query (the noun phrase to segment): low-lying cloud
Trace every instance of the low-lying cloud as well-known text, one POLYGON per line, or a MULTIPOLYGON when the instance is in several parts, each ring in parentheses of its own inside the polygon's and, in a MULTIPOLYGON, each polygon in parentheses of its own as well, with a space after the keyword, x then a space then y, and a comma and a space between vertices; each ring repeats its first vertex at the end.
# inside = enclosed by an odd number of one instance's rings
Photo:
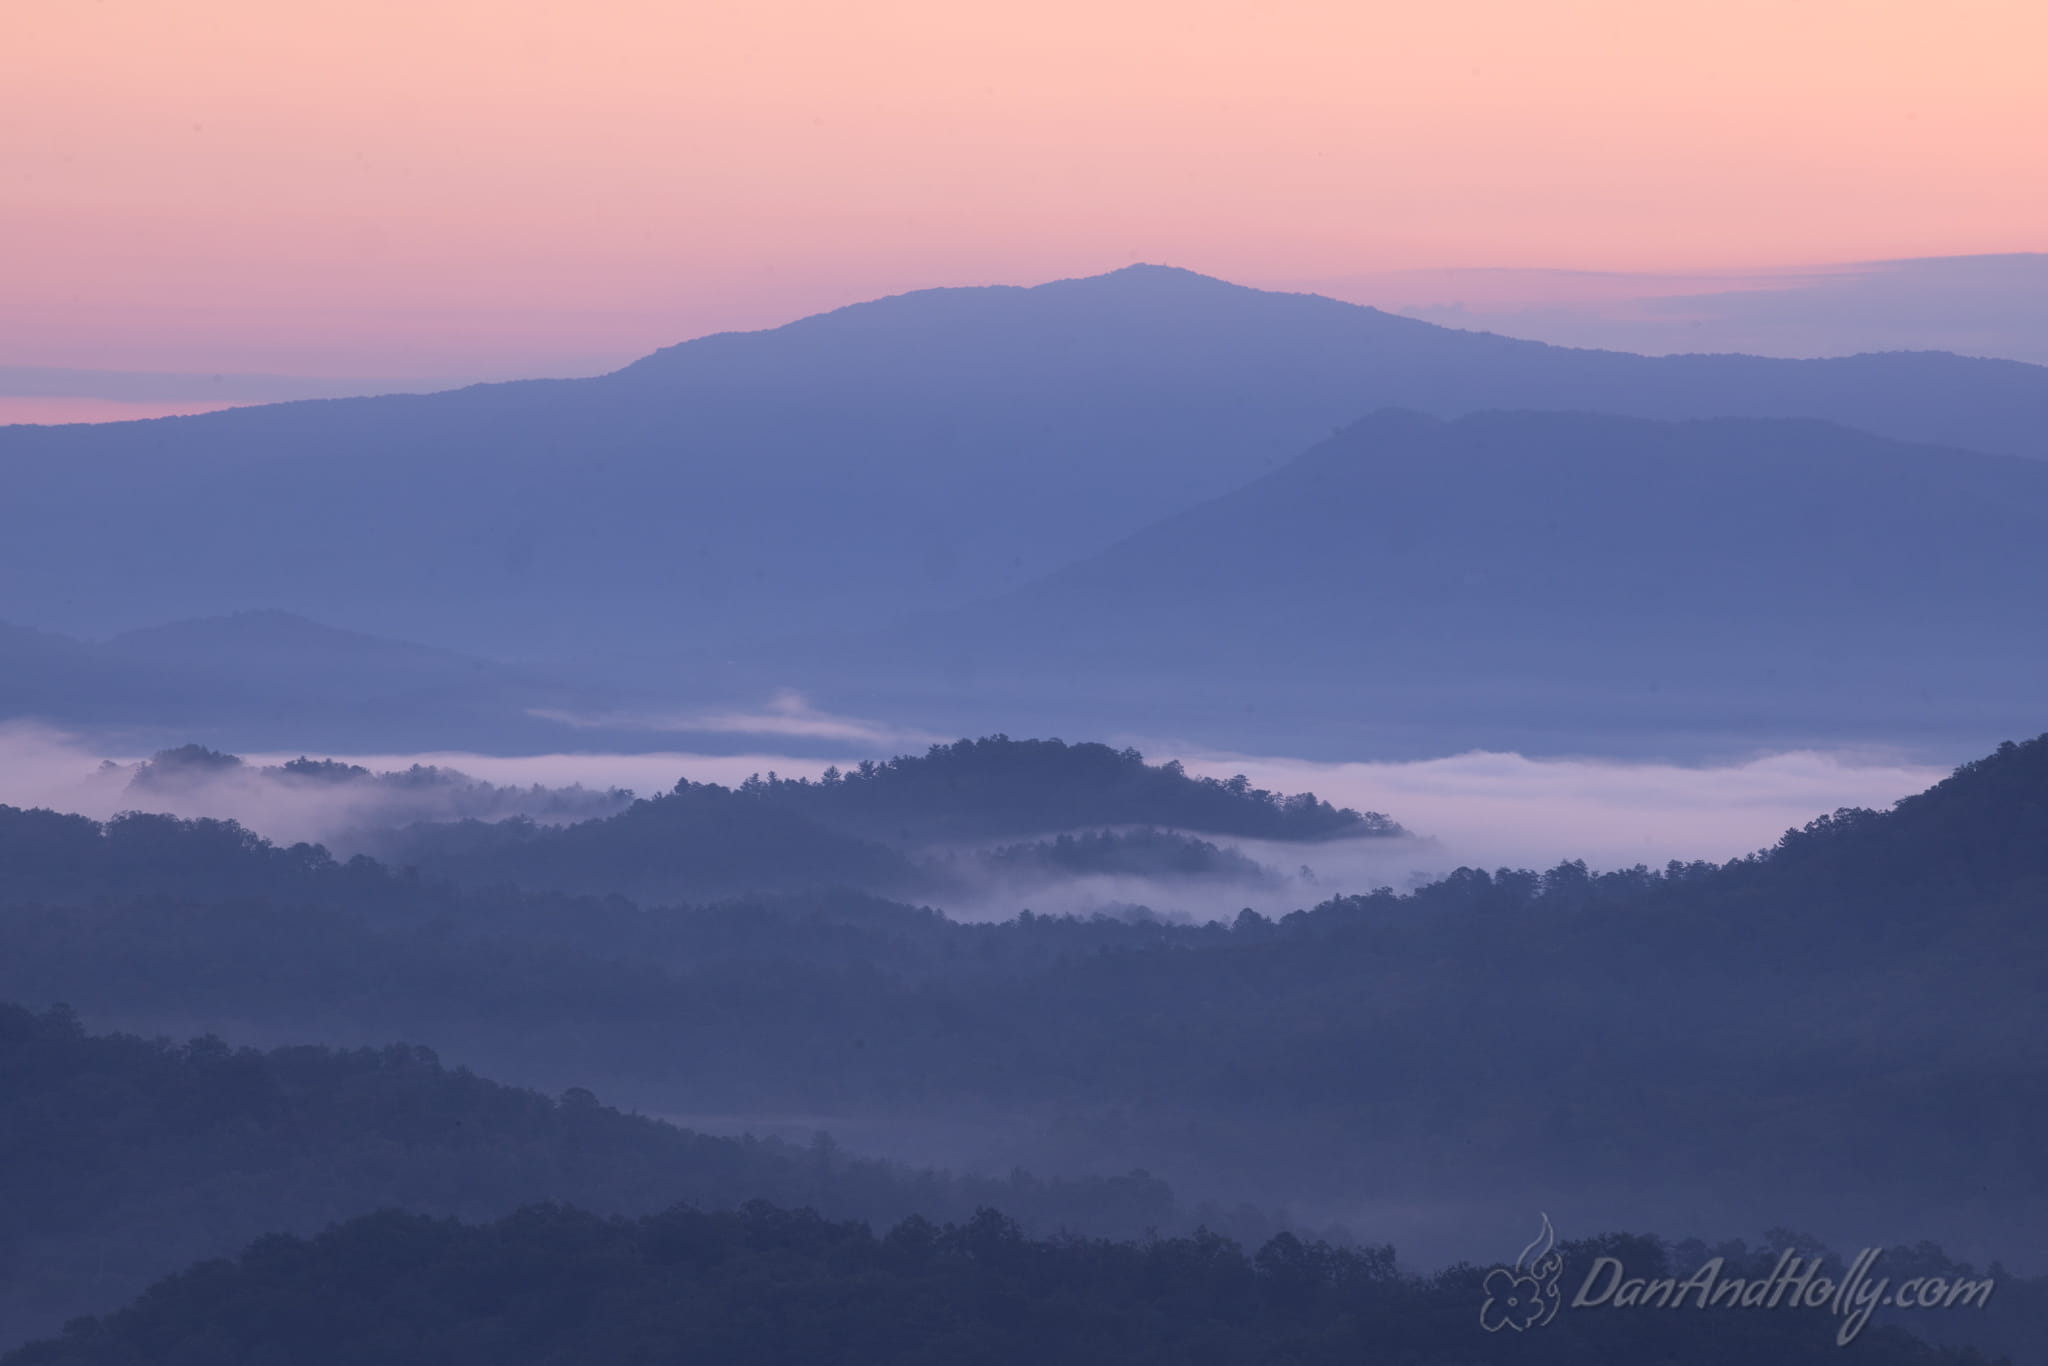
MULTIPOLYGON (((1843 806, 1884 807, 1945 777, 1945 770, 1884 755, 1801 751, 1761 755, 1741 763, 1710 766, 1528 758, 1512 753, 1472 753, 1416 762, 1340 763, 1206 751, 1190 746, 1132 741, 1154 761, 1177 756, 1194 776, 1247 775, 1256 786, 1283 792, 1311 791, 1339 805, 1384 812, 1414 835, 1301 843, 1203 837, 1268 869, 1261 877, 1180 878, 1091 875, 1038 882, 997 876, 946 905, 964 918, 1005 917, 1026 906, 1043 913, 1114 911, 1140 906, 1174 917, 1225 918, 1244 905, 1272 915, 1343 893, 1412 886, 1461 866, 1546 868, 1576 857, 1597 868, 1733 857, 1770 845, 1785 831, 1843 806)), ((816 777, 836 759, 795 754, 554 754, 516 757, 458 753, 320 755, 379 774, 405 774, 416 766, 443 771, 440 781, 319 780, 282 771, 292 754, 246 754, 240 767, 163 783, 136 783, 138 757, 100 754, 75 738, 36 725, 0 724, 0 803, 74 811, 101 819, 128 808, 234 819, 276 841, 324 841, 346 853, 350 832, 417 821, 528 815, 541 820, 580 819, 618 809, 624 788, 646 794, 668 790, 679 777, 734 786, 756 773, 816 777)))
POLYGON ((99 757, 70 736, 38 726, 12 723, 0 727, 0 802, 22 807, 43 806, 104 819, 120 811, 138 810, 236 821, 278 843, 319 842, 344 855, 355 851, 355 832, 422 821, 500 820, 516 816, 557 823, 599 817, 623 809, 633 798, 631 791, 574 784, 494 784, 448 764, 421 763, 417 756, 396 756, 380 765, 294 755, 231 757, 195 747, 146 760, 99 757))
MULTIPOLYGON (((1189 772, 1203 777, 1245 773, 1257 786, 1286 791, 1310 790, 1339 805, 1383 811, 1435 844, 1415 851, 1427 871, 1440 873, 1456 866, 1546 868, 1576 857, 1597 868, 1737 857, 1774 843, 1784 831, 1845 806, 1883 808, 1942 779, 1949 770, 1871 753, 1795 751, 1761 755, 1737 764, 1694 766, 1581 759, 1532 759, 1513 753, 1476 752, 1430 760, 1392 763, 1332 763, 1184 749, 1178 751, 1189 772)), ((1303 861, 1318 864, 1311 846, 1303 861)))

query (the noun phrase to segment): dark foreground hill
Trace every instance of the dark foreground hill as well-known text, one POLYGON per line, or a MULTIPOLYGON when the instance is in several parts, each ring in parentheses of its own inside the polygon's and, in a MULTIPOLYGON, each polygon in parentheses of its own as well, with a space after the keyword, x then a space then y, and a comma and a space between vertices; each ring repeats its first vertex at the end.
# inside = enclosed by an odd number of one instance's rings
POLYGON ((1063 726, 1077 713, 1120 713, 1159 732, 1262 731, 1267 743, 1448 752, 1468 746, 1556 751, 1920 740, 1975 747, 2037 724, 2048 685, 2048 462, 1897 443, 1817 422, 1731 419, 1670 424, 1587 414, 1485 413, 1450 422, 1390 411, 1353 425, 1275 472, 1009 595, 878 636, 858 654, 878 696, 895 689, 904 711, 929 716, 1009 711, 1063 726))
MULTIPOLYGON (((759 1203, 726 1214, 680 1209, 630 1222, 554 1207, 533 1208, 481 1227, 393 1212, 353 1221, 311 1239, 267 1237, 233 1260, 208 1262, 162 1282, 132 1306, 5 1357, 5 1366, 358 1366, 503 1366, 696 1362, 871 1366, 1238 1366, 1267 1361, 1329 1366, 1392 1360, 1415 1366, 1655 1362, 1670 1366, 1832 1366, 1846 1358, 1836 1339, 1842 1320, 1821 1309, 1566 1310, 1527 1331, 1484 1331, 1487 1284, 1480 1270, 1463 1266, 1429 1279, 1400 1273, 1388 1248, 1348 1250, 1283 1235, 1252 1251, 1209 1233, 1135 1243, 1030 1239, 994 1210, 946 1227, 911 1219, 883 1233, 759 1203)), ((1932 1348, 1887 1325, 1869 1325, 1855 1337, 1853 1360, 1877 1366, 1983 1366, 1977 1353, 1932 1348)), ((1673 1259, 1654 1239, 1613 1237, 1566 1246, 1566 1267, 1607 1254, 1659 1275, 1673 1259)), ((1768 1255, 1738 1260, 1729 1276, 1768 1276, 1768 1255)))
POLYGON ((1199 1218, 1263 1238, 1271 1230, 1255 1212, 1184 1209, 1162 1182, 1139 1173, 1111 1179, 970 1178, 851 1156, 822 1135, 807 1145, 772 1139, 714 1137, 605 1107, 582 1088, 552 1098, 444 1067, 428 1049, 403 1044, 341 1052, 306 1045, 259 1052, 204 1038, 182 1044, 88 1033, 64 1010, 37 1015, 0 1002, 0 1347, 52 1330, 78 1313, 114 1308, 154 1279, 198 1258, 226 1255, 264 1232, 305 1232, 385 1207, 489 1219, 536 1200, 566 1200, 605 1213, 646 1213, 683 1200, 711 1209, 763 1198, 887 1225, 910 1215, 963 1220, 978 1206, 998 1202, 1035 1228, 1135 1235, 1150 1227, 1189 1230, 1199 1218))
POLYGON ((1565 349, 1445 329, 1318 297, 1248 290, 1174 269, 1136 268, 1038 287, 936 290, 880 300, 762 332, 699 338, 599 379, 480 386, 444 394, 301 402, 133 424, 0 429, 0 619, 83 636, 260 606, 503 659, 576 660, 621 682, 638 681, 646 660, 694 659, 687 691, 746 639, 874 625, 903 610, 957 603, 1036 577, 1199 501, 1243 484, 1358 415, 1394 403, 1446 415, 1485 409, 1548 408, 1672 417, 1818 417, 1899 438, 2019 455, 2048 455, 2048 368, 1935 354, 1880 355, 1821 361, 1636 356, 1565 349))

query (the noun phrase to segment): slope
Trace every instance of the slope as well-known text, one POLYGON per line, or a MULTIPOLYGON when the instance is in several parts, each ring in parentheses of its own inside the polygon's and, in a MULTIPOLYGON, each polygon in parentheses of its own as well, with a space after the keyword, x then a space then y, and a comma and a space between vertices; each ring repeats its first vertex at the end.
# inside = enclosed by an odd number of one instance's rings
POLYGON ((299 402, 128 425, 0 429, 0 465, 12 495, 0 509, 0 619, 87 635, 251 607, 285 608, 344 626, 512 659, 580 657, 612 678, 651 664, 695 666, 669 680, 680 691, 712 692, 737 646, 775 635, 859 626, 1023 583, 1190 504, 1240 485, 1357 414, 1394 402, 1444 414, 1494 407, 1589 408, 1665 418, 1731 414, 1823 417, 1895 436, 2008 453, 2043 455, 2048 368, 1930 354, 1801 361, 1589 353, 1443 329, 1319 297, 1259 292, 1169 268, 1139 267, 1035 288, 937 289, 856 306, 768 331, 698 338, 600 379, 481 386, 435 395, 299 402))
POLYGON ((1028 587, 812 656, 819 685, 841 680, 836 702, 964 725, 998 713, 1035 727, 1201 734, 1212 743, 1314 743, 1326 755, 1369 727, 1407 729, 1384 747, 1627 750, 1631 735, 1674 747, 1932 738, 1976 747, 2038 725, 2048 670, 2048 638, 2037 628, 2048 581, 2048 463, 1898 443, 1810 420, 1721 419, 1672 424, 1586 414, 1486 413, 1448 422, 1392 410, 1351 426, 1271 475, 1159 523, 1028 587))

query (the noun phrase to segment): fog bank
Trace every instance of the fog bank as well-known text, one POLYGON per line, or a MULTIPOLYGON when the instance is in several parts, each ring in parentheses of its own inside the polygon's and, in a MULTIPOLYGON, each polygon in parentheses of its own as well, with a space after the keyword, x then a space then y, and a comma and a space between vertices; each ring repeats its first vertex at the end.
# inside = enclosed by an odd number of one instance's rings
MULTIPOLYGON (((1133 738, 1153 762, 1179 757, 1193 775, 1227 777, 1242 772, 1257 786, 1287 792, 1308 791, 1341 805, 1387 813, 1420 838, 1307 844, 1224 841, 1286 877, 1257 901, 1307 904, 1335 892, 1405 885, 1459 866, 1544 868, 1574 857, 1600 868, 1696 859, 1724 860, 1770 845, 1786 830, 1844 806, 1883 807, 1944 777, 1946 770, 1882 754, 1805 751, 1765 754, 1740 763, 1712 766, 1530 758, 1510 753, 1472 753, 1414 762, 1324 763, 1297 757, 1232 754, 1133 738)), ((276 841, 330 840, 354 828, 414 820, 530 814, 539 819, 577 818, 553 789, 580 787, 592 801, 611 789, 664 792, 680 777, 735 786, 753 773, 814 777, 838 759, 789 754, 565 754, 498 756, 454 752, 318 755, 380 773, 403 773, 416 765, 454 771, 500 790, 481 797, 455 783, 405 790, 365 783, 281 782, 262 774, 300 756, 285 753, 244 755, 244 768, 212 781, 140 787, 132 781, 139 756, 102 754, 64 733, 24 723, 0 724, 0 803, 67 810, 100 818, 131 808, 235 819, 276 841)), ((1133 899, 1143 890, 1135 885, 1091 889, 1114 901, 1133 899)), ((1195 914, 1223 914, 1202 904, 1195 914)))

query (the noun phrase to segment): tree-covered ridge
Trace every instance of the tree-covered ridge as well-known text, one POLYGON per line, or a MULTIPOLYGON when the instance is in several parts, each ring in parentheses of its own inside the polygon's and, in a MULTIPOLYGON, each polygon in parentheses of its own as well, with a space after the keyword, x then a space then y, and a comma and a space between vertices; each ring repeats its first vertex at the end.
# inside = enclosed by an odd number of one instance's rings
POLYGON ((2048 906, 2048 733, 2022 742, 2005 741, 1992 753, 1959 766, 1952 775, 1923 792, 1906 796, 1885 813, 1845 809, 1786 836, 1777 846, 1748 862, 1776 875, 1821 881, 1852 872, 1862 885, 1909 889, 1947 888, 1977 890, 2010 883, 2034 890, 2048 906))
POLYGON ((1151 878, 1207 878, 1221 881, 1258 882, 1273 880, 1273 872, 1242 854, 1190 836, 1146 827, 1134 830, 1109 830, 1057 835, 1054 839, 1002 845, 979 853, 973 863, 984 870, 1021 878, 1059 874, 1128 876, 1151 878))
MULTIPOLYGON (((377 799, 393 819, 389 828, 358 830, 350 841, 376 855, 338 864, 321 845, 277 847, 231 821, 128 812, 108 821, 0 807, 0 898, 19 901, 146 894, 259 895, 324 900, 367 895, 400 868, 431 882, 627 895, 651 901, 703 901, 749 893, 846 886, 903 896, 942 896, 975 874, 1074 876, 1100 872, 1259 879, 1263 870, 1234 853, 1172 833, 1185 829, 1248 838, 1308 840, 1403 833, 1385 816, 1336 808, 1308 793, 1281 797, 1243 779, 1190 778, 1177 762, 1149 766, 1135 750, 998 737, 933 746, 928 754, 830 771, 819 781, 757 776, 735 787, 680 780, 669 793, 637 801, 626 791, 495 787, 440 768, 374 775, 359 766, 303 758, 264 769, 195 744, 161 752, 134 772, 128 790, 143 802, 207 783, 245 780, 377 799), (521 815, 501 819, 415 820, 419 803, 492 815, 509 807, 562 817, 624 807, 564 825, 521 815), (946 844, 1041 835, 962 862, 946 844)), ((418 898, 421 887, 390 888, 398 898, 418 898)))
POLYGON ((671 792, 639 801, 617 815, 554 828, 525 820, 413 826, 384 834, 370 846, 387 862, 470 885, 497 883, 675 899, 839 885, 901 895, 936 895, 950 889, 963 870, 954 859, 932 867, 932 849, 956 842, 1087 832, 1093 841, 1013 850, 996 861, 1016 873, 1029 864, 1044 872, 1147 871, 1154 864, 1256 877, 1260 870, 1184 843, 1170 852, 1170 830, 1272 840, 1311 840, 1403 834, 1401 827, 1383 814, 1340 809, 1307 793, 1285 796, 1254 787, 1241 775, 1225 780, 1189 777, 1177 761, 1150 766, 1135 749, 996 736, 932 746, 928 753, 827 771, 819 781, 756 775, 734 788, 681 779, 671 792), (1153 838, 1102 838, 1104 826, 1152 829, 1153 838))
POLYGON ((220 1255, 267 1231, 307 1231, 385 1206, 487 1219, 536 1200, 565 1200, 604 1212, 643 1213, 683 1200, 715 1208, 758 1197, 872 1221, 966 1218, 978 1205, 999 1202, 1036 1227, 1125 1233, 1190 1226, 1198 1216, 1255 1232, 1272 1226, 1252 1210, 1186 1212, 1163 1183, 1145 1175, 1064 1180, 970 1178, 850 1156, 823 1135, 806 1147, 774 1139, 714 1137, 607 1107, 578 1087, 555 1099, 445 1066, 425 1047, 235 1049, 210 1036, 185 1043, 88 1033, 64 1008, 38 1014, 0 1002, 0 1325, 0 1344, 52 1329, 76 1313, 115 1306, 149 1281, 197 1258, 220 1255))
POLYGON ((414 763, 402 770, 377 771, 328 758, 299 757, 276 765, 258 765, 202 745, 188 744, 158 752, 131 768, 126 790, 140 801, 172 800, 228 782, 254 791, 301 792, 316 790, 352 798, 360 808, 377 811, 385 821, 439 819, 501 819, 516 816, 554 820, 584 819, 611 814, 629 805, 635 793, 618 787, 595 791, 575 784, 564 787, 497 785, 451 768, 414 763))
POLYGON ((385 862, 466 885, 503 885, 623 894, 653 900, 702 899, 743 893, 838 885, 907 891, 917 880, 916 864, 901 852, 829 826, 801 812, 760 802, 745 790, 685 782, 673 792, 637 801, 616 815, 555 827, 517 818, 493 823, 417 824, 376 837, 370 845, 385 862))
MULTIPOLYGON (((778 867, 808 883, 876 879, 916 890, 919 866, 897 851, 833 828, 854 812, 900 809, 904 799, 844 797, 904 785, 934 799, 919 808, 929 819, 994 820, 973 810, 960 818, 939 798, 960 755, 995 754, 998 768, 1022 753, 1112 774, 1202 803, 1221 793, 1246 834, 1266 812, 1307 812, 1297 829, 1399 830, 1383 816, 1337 811, 1308 794, 1280 799, 1237 780, 1187 779, 1175 764, 1148 766, 1132 750, 997 738, 935 747, 933 754, 812 781, 768 777, 730 788, 689 782, 610 818, 553 830, 525 821, 424 826, 392 834, 383 861, 359 855, 341 863, 318 845, 277 846, 232 821, 127 812, 101 823, 78 815, 0 805, 0 903, 66 902, 144 895, 277 898, 402 912, 428 905, 443 912, 463 896, 415 877, 470 864, 475 880, 517 885, 529 863, 543 876, 558 849, 565 867, 616 859, 628 873, 704 872, 742 882, 764 872, 771 893, 778 867)), ((1299 934, 1337 927, 1366 914, 1482 909, 1695 906, 1728 899, 1737 907, 1765 898, 1812 897, 1815 905, 1925 905, 1930 890, 2030 889, 2048 875, 2048 734, 2000 748, 1885 812, 1847 808, 1787 832, 1774 846, 1720 865, 1701 862, 1600 871, 1571 860, 1547 871, 1462 869, 1416 890, 1337 897, 1284 919, 1299 934)), ((979 855, 989 866, 1042 866, 1077 871, 1247 872, 1228 850, 1159 830, 1089 831, 1074 837, 995 846, 979 855)), ((1033 784, 1016 785, 1028 808, 1033 784)))
POLYGON ((1800 909, 1808 920, 1832 912, 1942 915, 1988 897, 2020 913, 2006 927, 2024 935, 2048 926, 2048 918, 2024 912, 2048 905, 2048 733, 2022 742, 2003 742, 1993 753, 1963 764, 1929 789, 1901 798, 1887 811, 1846 807, 1788 831, 1772 846, 1722 864, 1699 861, 1596 871, 1572 860, 1548 871, 1459 869, 1439 881, 1398 896, 1391 889, 1335 899, 1304 913, 1304 923, 1335 924, 1365 911, 1473 908, 1504 911, 1621 908, 1674 911, 1712 909, 1718 915, 1746 915, 1765 904, 1800 909))
MULTIPOLYGON (((441 889, 377 867, 311 862, 285 892, 224 875, 220 894, 104 895, 90 877, 37 906, 0 895, 0 995, 142 1027, 346 1042, 418 1038, 495 1075, 554 1091, 576 1084, 660 1113, 829 1116, 839 1132, 971 1131, 1009 1161, 1042 1171, 1153 1170, 1196 1197, 1313 1209, 1412 1186, 1494 1201, 1517 1196, 1531 1164, 1578 1199, 1714 1198, 1750 1227, 1779 1219, 1869 1221, 1872 1191, 1899 1237, 1970 1235, 2001 1251, 2048 1218, 2048 1007, 2038 981, 2048 942, 2040 869, 2048 748, 2034 740, 1999 753, 1890 812, 1831 815, 1749 859, 1651 869, 1468 870, 1403 896, 1388 889, 1283 915, 1198 925, 1036 915, 974 925, 868 894, 806 892, 667 907, 603 897, 441 889)), ((273 869, 283 851, 251 850, 200 824, 233 868, 273 869)))
MULTIPOLYGON (((1526 1334, 1482 1331, 1483 1272, 1463 1266, 1429 1278, 1401 1273, 1389 1248, 1344 1249, 1281 1234, 1253 1251, 1210 1233, 1125 1243, 1077 1237, 1031 1238, 993 1209, 952 1225, 911 1218, 884 1232, 756 1202, 722 1213, 680 1208, 634 1220, 607 1219, 559 1206, 532 1207, 482 1227, 393 1211, 354 1220, 312 1238, 268 1236, 234 1259, 203 1263, 161 1282, 129 1307, 8 1355, 3 1366, 360 1366, 499 1366, 689 1362, 887 1366, 1240 1366, 1261 1361, 1334 1366, 1389 1360, 1416 1366, 1657 1362, 1669 1366, 1834 1366, 1844 1358, 1827 1311, 1571 1311, 1526 1334)), ((1981 1366, 1975 1351, 1936 1349, 1889 1326, 1872 1325, 1858 1337, 1855 1360, 1879 1366, 1981 1366)), ((1566 1247, 1571 1256, 1623 1251, 1641 1265, 1663 1252, 1655 1240, 1612 1238, 1566 1247)))
POLYGON ((775 779, 742 787, 766 802, 785 805, 878 837, 934 840, 1049 833, 1095 827, 1142 825, 1248 838, 1301 840, 1401 833, 1399 825, 1380 813, 1339 809, 1309 793, 1283 795, 1252 787, 1244 776, 1190 778, 1178 760, 1152 766, 1136 749, 1049 739, 1016 740, 997 735, 932 746, 925 754, 862 763, 848 771, 828 770, 822 781, 775 779))
POLYGON ((384 890, 393 880, 386 869, 366 857, 339 864, 324 847, 303 843, 280 847, 233 821, 125 811, 104 822, 77 815, 0 805, 0 902, 64 901, 145 894, 184 894, 220 897, 255 896, 302 898, 316 892, 360 894, 384 890))

